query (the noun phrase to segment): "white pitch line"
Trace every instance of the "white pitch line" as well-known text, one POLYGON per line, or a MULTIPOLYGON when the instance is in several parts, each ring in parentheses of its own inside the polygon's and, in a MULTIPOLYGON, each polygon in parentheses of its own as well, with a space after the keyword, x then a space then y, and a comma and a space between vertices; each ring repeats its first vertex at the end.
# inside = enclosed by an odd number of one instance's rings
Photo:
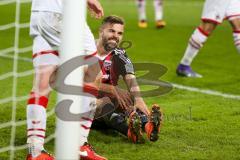
POLYGON ((217 91, 205 89, 202 89, 189 86, 186 86, 178 84, 171 83, 173 86, 174 87, 178 89, 185 90, 193 92, 203 93, 204 94, 218 96, 231 99, 240 100, 240 95, 236 95, 224 93, 217 91))
MULTIPOLYGON (((177 84, 169 82, 170 83, 174 86, 173 87, 177 88, 178 89, 185 90, 193 92, 196 92, 204 94, 217 96, 226 98, 231 99, 240 100, 240 95, 236 95, 225 93, 218 91, 211 90, 207 89, 202 89, 190 86, 180 85, 182 84, 177 84)), ((154 81, 143 79, 140 80, 147 82, 152 83, 152 85, 161 85, 159 86, 165 85, 162 82, 154 81)), ((19 57, 19 60, 30 62, 32 62, 32 59, 28 58, 25 58, 19 57)), ((0 57, 5 57, 2 55, 0 55, 0 57)), ((14 58, 12 57, 7 57, 10 58, 14 58)), ((30 47, 25 47, 28 48, 30 47)), ((6 102, 1 102, 4 103, 6 102)), ((9 76, 8 74, 7 76, 9 76)))
MULTIPOLYGON (((217 91, 205 89, 195 88, 197 87, 186 86, 179 84, 174 84, 176 83, 167 82, 169 83, 175 88, 183 90, 191 91, 192 92, 196 92, 209 95, 217 96, 230 99, 240 100, 240 95, 236 95, 225 93, 224 93, 217 91)), ((167 83, 155 81, 144 79, 137 79, 142 82, 146 82, 149 85, 158 86, 169 87, 169 85, 167 83)))

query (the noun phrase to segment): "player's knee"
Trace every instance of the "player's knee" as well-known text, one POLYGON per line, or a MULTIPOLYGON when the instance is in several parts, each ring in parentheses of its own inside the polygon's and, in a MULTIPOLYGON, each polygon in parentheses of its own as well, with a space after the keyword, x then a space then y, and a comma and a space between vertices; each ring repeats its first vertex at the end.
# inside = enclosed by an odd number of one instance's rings
POLYGON ((199 27, 205 32, 208 34, 211 34, 214 30, 216 28, 217 24, 212 22, 203 21, 200 25, 199 27))
POLYGON ((236 18, 228 21, 230 22, 230 23, 234 31, 240 31, 240 18, 236 18))
POLYGON ((102 97, 104 98, 97 99, 97 106, 102 106, 108 104, 112 104, 111 99, 108 97, 102 97))
POLYGON ((40 78, 35 78, 34 82, 33 91, 39 95, 45 96, 48 95, 49 91, 50 93, 49 81, 50 80, 42 78, 38 79, 40 78))
POLYGON ((50 81, 54 81, 55 80, 51 79, 51 76, 54 75, 56 68, 55 66, 45 66, 43 67, 39 67, 35 69, 36 74, 35 72, 34 85, 33 89, 36 93, 37 91, 39 95, 48 95, 50 91, 50 89, 49 85, 50 81))
POLYGON ((112 126, 116 126, 123 123, 126 123, 126 121, 125 117, 120 114, 114 113, 112 113, 110 118, 109 121, 111 125, 112 126))

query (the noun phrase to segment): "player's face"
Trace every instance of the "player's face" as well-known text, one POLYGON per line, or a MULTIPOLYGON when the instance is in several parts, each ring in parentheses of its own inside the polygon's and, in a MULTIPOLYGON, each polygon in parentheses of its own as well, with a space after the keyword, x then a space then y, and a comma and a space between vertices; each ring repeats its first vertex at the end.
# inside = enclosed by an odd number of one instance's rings
POLYGON ((124 25, 118 24, 106 24, 103 28, 100 33, 100 39, 102 42, 102 44, 104 48, 106 51, 110 51, 116 48, 121 41, 123 36, 124 29, 124 25))

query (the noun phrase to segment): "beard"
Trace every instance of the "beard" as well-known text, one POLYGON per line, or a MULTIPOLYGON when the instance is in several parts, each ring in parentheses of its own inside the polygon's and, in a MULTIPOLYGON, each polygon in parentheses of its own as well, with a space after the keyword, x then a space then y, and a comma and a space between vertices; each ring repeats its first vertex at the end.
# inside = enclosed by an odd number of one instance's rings
POLYGON ((110 38, 106 39, 108 38, 103 38, 103 45, 104 49, 108 52, 113 50, 118 47, 119 41, 117 38, 110 38), (111 41, 109 40, 115 40, 115 42, 111 41))

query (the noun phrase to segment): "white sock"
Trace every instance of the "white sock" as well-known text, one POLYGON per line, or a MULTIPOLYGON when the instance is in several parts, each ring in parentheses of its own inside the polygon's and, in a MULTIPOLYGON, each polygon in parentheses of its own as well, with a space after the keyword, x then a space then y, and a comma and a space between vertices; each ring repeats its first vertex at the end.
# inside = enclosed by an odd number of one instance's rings
POLYGON ((201 48, 206 41, 208 37, 208 34, 204 32, 201 28, 197 27, 199 28, 196 28, 192 35, 190 39, 186 50, 184 54, 183 58, 182 58, 180 63, 186 65, 190 66, 193 60, 194 59, 201 48))
POLYGON ((240 30, 238 31, 233 31, 233 33, 234 43, 239 54, 240 52, 240 30))
POLYGON ((30 152, 34 157, 40 154, 43 149, 45 135, 46 129, 46 120, 47 116, 46 115, 46 111, 45 107, 46 107, 48 102, 48 98, 43 96, 38 97, 33 93, 32 92, 31 96, 28 101, 27 110, 27 133, 28 139, 27 137, 27 142, 30 148, 29 149, 30 152))
POLYGON ((80 146, 84 145, 85 142, 88 142, 88 137, 91 127, 93 121, 93 117, 90 116, 95 114, 90 113, 89 116, 84 115, 81 117, 80 124, 80 146))
POLYGON ((144 20, 146 20, 146 11, 145 10, 146 4, 145 0, 136 0, 137 7, 138 11, 138 15, 139 21, 144 20))
POLYGON ((155 11, 155 21, 158 21, 163 19, 163 8, 162 1, 164 0, 154 0, 153 3, 155 11))
POLYGON ((33 143, 28 143, 29 154, 31 154, 33 158, 38 156, 39 154, 40 156, 41 151, 44 150, 43 144, 41 142, 37 143, 36 141, 33 143))
POLYGON ((85 113, 81 115, 80 122, 80 146, 81 146, 86 142, 87 142, 88 137, 90 130, 94 117, 96 109, 96 99, 91 97, 84 97, 83 100, 82 112, 80 113, 85 113))

